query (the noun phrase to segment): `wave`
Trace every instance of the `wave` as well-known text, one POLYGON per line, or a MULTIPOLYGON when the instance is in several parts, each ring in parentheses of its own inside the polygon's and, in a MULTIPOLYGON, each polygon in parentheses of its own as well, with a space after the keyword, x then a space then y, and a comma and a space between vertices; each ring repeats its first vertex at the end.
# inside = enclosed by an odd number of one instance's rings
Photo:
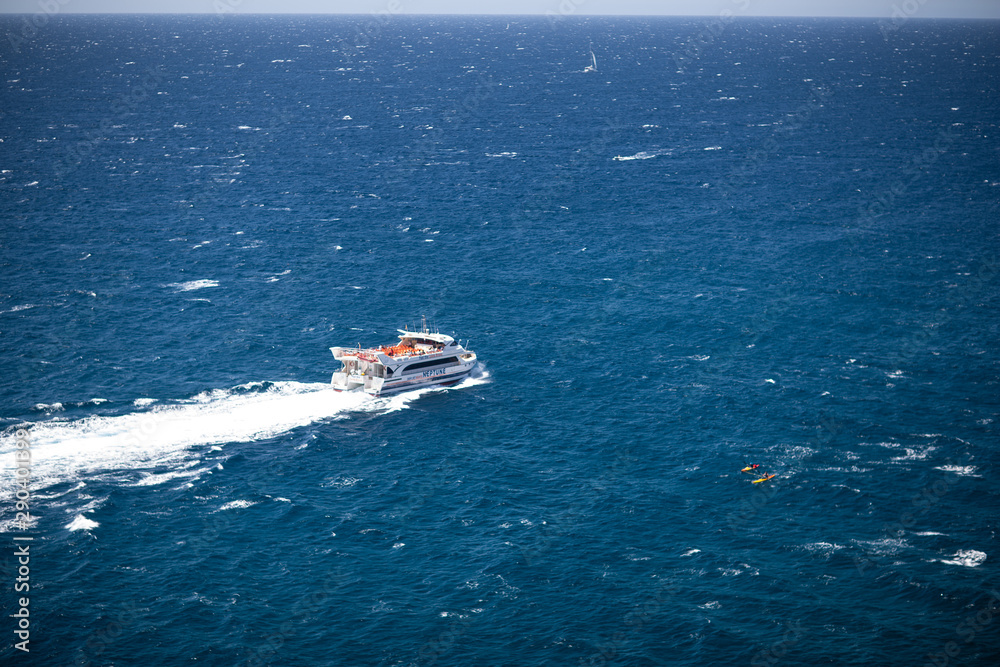
POLYGON ((906 447, 904 447, 906 454, 902 456, 891 457, 891 460, 896 462, 907 461, 915 461, 926 460, 931 453, 937 448, 933 446, 928 446, 921 449, 906 447))
POLYGON ((974 466, 962 466, 950 464, 935 467, 936 470, 941 470, 941 471, 954 473, 960 476, 981 477, 981 475, 976 474, 977 468, 974 466))
POLYGON ((24 304, 22 305, 16 305, 8 309, 0 310, 0 314, 4 314, 16 312, 36 307, 36 304, 24 304))
POLYGON ((651 159, 663 155, 671 155, 672 151, 665 149, 658 149, 660 150, 646 151, 641 151, 635 154, 628 156, 623 156, 619 155, 614 157, 613 160, 618 161, 626 161, 651 159))
POLYGON ((99 526, 100 524, 83 516, 78 514, 73 521, 66 525, 65 528, 70 531, 85 530, 91 530, 99 526))
POLYGON ((938 561, 944 564, 968 567, 979 567, 987 558, 987 554, 981 551, 969 549, 970 550, 959 550, 948 559, 942 559, 938 561))
POLYGON ((182 283, 171 283, 164 286, 169 287, 173 287, 178 292, 190 291, 199 289, 215 287, 219 287, 219 282, 215 280, 205 279, 200 280, 195 280, 182 283))
POLYGON ((252 506, 258 504, 258 502, 247 500, 236 500, 225 503, 214 512, 219 512, 234 509, 244 509, 252 506))
POLYGON ((824 556, 828 559, 835 553, 847 547, 834 543, 821 541, 819 542, 810 543, 799 546, 801 549, 815 555, 824 556))
POLYGON ((909 549, 911 545, 904 538, 883 538, 874 540, 853 540, 856 546, 860 547, 867 553, 882 556, 891 556, 899 554, 902 551, 909 549))

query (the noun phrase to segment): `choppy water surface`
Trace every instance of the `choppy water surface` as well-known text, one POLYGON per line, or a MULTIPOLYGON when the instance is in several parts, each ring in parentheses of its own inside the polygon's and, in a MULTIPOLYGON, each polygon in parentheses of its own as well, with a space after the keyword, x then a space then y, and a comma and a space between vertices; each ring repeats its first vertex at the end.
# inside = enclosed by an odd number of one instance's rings
MULTIPOLYGON (((56 17, 4 59, 0 251, 5 278, 0 295, 3 485, 0 518, 6 536, 32 534, 31 655, 6 647, 4 658, 39 664, 513 665, 898 664, 992 664, 1000 652, 996 621, 998 295, 997 35, 993 23, 911 21, 889 30, 873 21, 737 19, 715 27, 711 43, 692 49, 708 21, 671 19, 398 18, 366 28, 361 17, 56 17), (375 399, 330 391, 331 345, 382 344, 422 315, 481 355, 480 372, 458 386, 375 399), (14 516, 15 427, 30 428, 35 523, 20 531, 14 516), (777 476, 758 486, 741 469, 750 462, 777 476)), ((12 547, 5 552, 5 609, 14 606, 12 547)))

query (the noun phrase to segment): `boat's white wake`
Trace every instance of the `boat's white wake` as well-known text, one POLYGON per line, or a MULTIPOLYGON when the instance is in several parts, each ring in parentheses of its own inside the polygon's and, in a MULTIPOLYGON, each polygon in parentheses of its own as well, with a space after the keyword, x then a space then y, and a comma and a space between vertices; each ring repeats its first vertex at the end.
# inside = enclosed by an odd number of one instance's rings
MULTIPOLYGON (((154 404, 131 413, 113 416, 92 416, 70 421, 43 421, 22 425, 30 431, 30 488, 35 492, 62 482, 79 480, 91 474, 173 466, 171 473, 147 474, 138 482, 131 480, 128 485, 146 485, 173 478, 196 475, 198 471, 197 461, 190 461, 191 447, 258 440, 277 436, 313 423, 348 418, 352 412, 386 413, 405 409, 411 401, 429 390, 418 390, 376 400, 361 392, 336 392, 326 383, 276 382, 247 384, 229 389, 206 392, 185 400, 154 404)), ((10 429, 0 437, 0 466, 6 479, 14 479, 16 444, 14 430, 10 429)), ((460 383, 457 389, 487 382, 488 374, 481 373, 460 383)), ((10 485, 2 485, 0 503, 11 507, 13 491, 10 485)))
MULTIPOLYGON (((189 399, 168 404, 157 404, 148 409, 117 416, 93 416, 71 421, 44 421, 25 425, 30 430, 31 488, 39 489, 95 471, 118 470, 177 463, 191 446, 247 441, 270 437, 313 422, 345 416, 350 410, 361 408, 370 398, 361 394, 339 394, 325 384, 281 382, 268 385, 245 385, 231 389, 206 392, 189 399)), ((0 437, 0 454, 9 480, 15 464, 13 453, 16 447, 13 432, 0 437)))

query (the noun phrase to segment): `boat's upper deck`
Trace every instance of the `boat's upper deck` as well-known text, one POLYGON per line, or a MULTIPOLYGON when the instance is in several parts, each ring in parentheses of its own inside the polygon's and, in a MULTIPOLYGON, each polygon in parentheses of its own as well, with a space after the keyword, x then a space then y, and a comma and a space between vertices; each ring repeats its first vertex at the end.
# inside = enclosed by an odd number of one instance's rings
MULTIPOLYGON (((384 355, 394 361, 407 359, 420 356, 433 355, 444 351, 446 344, 441 342, 424 338, 407 337, 401 336, 400 342, 395 345, 385 345, 373 348, 338 349, 341 355, 349 357, 356 357, 371 362, 379 361, 380 355, 384 355)), ((456 345, 452 340, 451 344, 456 345)))
POLYGON ((372 351, 382 353, 394 359, 401 359, 435 353, 444 349, 444 345, 430 342, 416 341, 400 337, 402 338, 399 344, 391 346, 382 346, 372 351))
POLYGON ((409 359, 413 357, 426 356, 442 353, 447 347, 453 352, 464 352, 452 336, 430 331, 425 324, 421 331, 411 331, 407 329, 398 329, 400 341, 394 345, 386 345, 370 348, 331 348, 336 359, 355 357, 370 362, 379 361, 380 357, 387 357, 393 361, 409 359))

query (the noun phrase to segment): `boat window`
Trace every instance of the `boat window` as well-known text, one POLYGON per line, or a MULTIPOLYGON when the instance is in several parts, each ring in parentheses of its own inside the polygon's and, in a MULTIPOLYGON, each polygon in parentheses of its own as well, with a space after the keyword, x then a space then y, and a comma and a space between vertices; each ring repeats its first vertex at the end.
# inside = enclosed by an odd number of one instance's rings
POLYGON ((446 358, 438 359, 411 364, 404 369, 404 372, 409 372, 424 368, 426 368, 457 363, 457 357, 452 356, 446 358))

